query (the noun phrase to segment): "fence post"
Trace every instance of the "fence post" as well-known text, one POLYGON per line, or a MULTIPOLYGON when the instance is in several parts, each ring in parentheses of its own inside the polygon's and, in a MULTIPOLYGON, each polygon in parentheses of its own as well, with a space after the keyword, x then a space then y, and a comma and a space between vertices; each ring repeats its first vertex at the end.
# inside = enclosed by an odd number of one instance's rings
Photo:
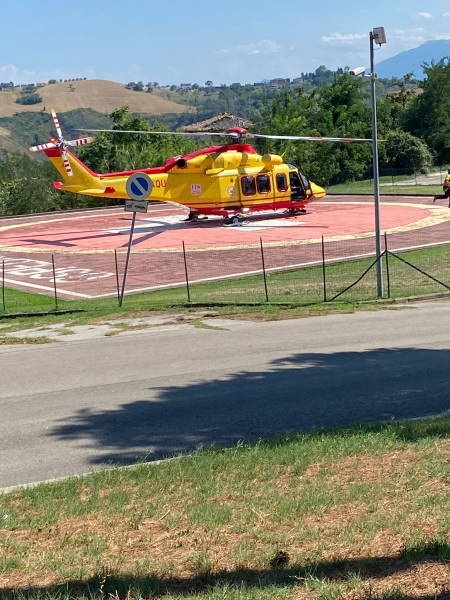
POLYGON ((183 249, 183 254, 186 280, 187 294, 189 304, 191 302, 190 295, 190 291, 188 274, 187 263, 185 247, 185 243, 183 239, 182 245, 183 249))
POLYGON ((5 262, 3 259, 2 270, 2 299, 3 311, 6 312, 5 295, 5 262))
POLYGON ((115 263, 116 280, 117 292, 119 305, 120 307, 120 290, 119 277, 118 266, 117 255, 117 251, 118 250, 114 249, 115 263))
POLYGON ((323 281, 323 290, 324 302, 327 302, 326 287, 326 275, 325 254, 324 237, 322 234, 322 261, 323 281))
POLYGON ((264 280, 265 294, 266 298, 266 302, 269 302, 268 290, 267 285, 266 272, 265 267, 264 252, 263 248, 262 237, 260 237, 261 256, 262 260, 263 276, 264 280))
POLYGON ((58 300, 57 295, 56 278, 55 267, 54 256, 52 253, 52 263, 53 275, 54 289, 55 305, 55 309, 58 310, 58 300))
POLYGON ((389 262, 388 257, 389 253, 387 243, 387 236, 386 231, 384 235, 385 239, 385 256, 386 266, 387 284, 387 288, 388 298, 390 298, 391 297, 390 292, 390 283, 389 262))

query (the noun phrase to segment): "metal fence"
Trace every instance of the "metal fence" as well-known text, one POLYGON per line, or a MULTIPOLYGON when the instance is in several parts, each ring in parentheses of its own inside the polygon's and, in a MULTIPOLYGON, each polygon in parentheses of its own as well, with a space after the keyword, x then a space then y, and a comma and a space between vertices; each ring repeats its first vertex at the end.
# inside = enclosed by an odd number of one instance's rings
MULTIPOLYGON (((408 193, 408 190, 415 194, 419 192, 424 194, 428 192, 431 196, 436 193, 440 193, 449 168, 447 165, 439 165, 435 166, 431 166, 426 173, 421 172, 413 167, 409 168, 381 168, 379 173, 380 191, 381 194, 387 194, 408 193)), ((326 189, 330 192, 368 194, 373 193, 373 173, 371 168, 358 178, 353 172, 340 172, 341 183, 330 184, 326 189)))
MULTIPOLYGON (((329 240, 322 238, 308 242, 266 243, 261 239, 259 244, 216 249, 180 247, 167 251, 136 251, 132 253, 123 305, 140 309, 162 305, 180 305, 188 303, 253 303, 278 302, 304 305, 338 301, 351 302, 377 299, 375 242, 373 236, 350 239, 329 240)), ((0 314, 47 312, 57 310, 109 309, 118 306, 123 280, 125 252, 108 251, 97 254, 24 254, 0 255, 0 314)), ((397 298, 450 291, 450 237, 444 229, 438 241, 429 244, 426 231, 416 231, 384 236, 382 257, 385 297, 397 298)))

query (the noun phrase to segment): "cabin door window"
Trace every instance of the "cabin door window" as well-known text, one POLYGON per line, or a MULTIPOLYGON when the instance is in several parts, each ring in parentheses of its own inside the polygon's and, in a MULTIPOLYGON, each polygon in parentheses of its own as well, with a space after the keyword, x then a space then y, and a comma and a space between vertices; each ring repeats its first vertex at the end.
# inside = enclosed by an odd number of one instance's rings
POLYGON ((278 173, 276 176, 276 180, 277 190, 280 192, 286 192, 288 189, 287 179, 285 173, 278 173))
POLYGON ((255 178, 252 176, 244 176, 246 177, 242 177, 241 182, 242 192, 244 196, 248 196, 255 195, 256 193, 256 185, 255 178))
POLYGON ((269 175, 259 175, 257 178, 257 182, 258 194, 269 194, 271 190, 271 184, 269 175))

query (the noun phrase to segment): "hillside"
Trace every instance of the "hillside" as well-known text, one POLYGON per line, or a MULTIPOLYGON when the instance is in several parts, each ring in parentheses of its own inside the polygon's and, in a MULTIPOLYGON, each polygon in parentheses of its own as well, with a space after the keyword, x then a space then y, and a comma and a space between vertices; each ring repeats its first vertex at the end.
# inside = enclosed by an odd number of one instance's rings
MULTIPOLYGON (((52 135, 55 135, 55 127, 52 117, 48 113, 27 111, 15 114, 11 117, 4 117, 0 118, 0 146, 3 139, 9 139, 19 144, 28 150, 29 146, 37 144, 42 144, 48 141, 52 135)), ((85 127, 93 129, 107 129, 111 127, 112 121, 108 116, 95 111, 90 108, 80 108, 64 113, 58 113, 59 122, 62 130, 67 139, 71 139, 79 137, 79 133, 75 132, 74 129, 85 127)))
POLYGON ((104 80, 85 80, 73 82, 74 92, 70 91, 68 82, 43 86, 38 91, 44 100, 40 103, 35 105, 22 105, 14 103, 17 97, 17 92, 0 92, 0 117, 8 117, 20 112, 42 112, 45 106, 45 112, 49 112, 53 108, 59 113, 66 112, 82 108, 90 108, 100 113, 107 114, 120 107, 126 105, 130 107, 130 112, 158 115, 169 113, 181 113, 187 110, 187 107, 148 93, 127 90, 123 84, 104 80))
POLYGON ((16 140, 11 137, 11 132, 7 129, 0 126, 0 159, 5 152, 25 152, 25 148, 19 144, 16 140))
POLYGON ((387 78, 396 77, 400 78, 408 73, 413 72, 417 78, 422 79, 423 73, 421 66, 424 62, 429 63, 433 60, 437 62, 444 57, 450 56, 450 40, 431 40, 415 48, 398 54, 377 64, 375 68, 379 78, 387 78))

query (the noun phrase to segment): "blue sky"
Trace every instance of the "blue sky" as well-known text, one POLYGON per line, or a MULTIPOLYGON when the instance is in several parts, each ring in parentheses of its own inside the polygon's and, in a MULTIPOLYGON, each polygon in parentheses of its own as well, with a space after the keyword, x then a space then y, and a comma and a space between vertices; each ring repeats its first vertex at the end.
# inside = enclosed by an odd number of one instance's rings
POLYGON ((315 1, 293 0, 226 0, 222 2, 207 0, 126 0, 77 0, 67 3, 44 0, 0 0, 0 81, 23 83, 59 78, 86 77, 127 82, 132 80, 157 81, 161 84, 186 82, 202 84, 210 78, 215 84, 236 82, 249 83, 272 77, 296 77, 303 71, 314 71, 321 63, 332 69, 347 65, 351 67, 368 64, 368 33, 373 27, 385 26, 388 43, 377 52, 375 60, 379 61, 433 39, 450 39, 450 0, 319 0, 315 1))

